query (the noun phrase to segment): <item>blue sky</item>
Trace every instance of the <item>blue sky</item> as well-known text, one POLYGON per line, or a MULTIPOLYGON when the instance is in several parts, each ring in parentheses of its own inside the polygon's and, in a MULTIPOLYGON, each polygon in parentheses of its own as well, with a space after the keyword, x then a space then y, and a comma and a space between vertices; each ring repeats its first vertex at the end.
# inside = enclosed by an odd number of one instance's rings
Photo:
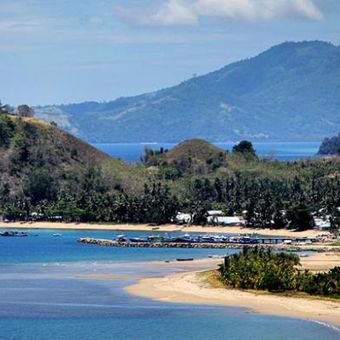
POLYGON ((194 73, 203 74, 221 67, 230 62, 255 55, 271 46, 285 41, 314 40, 325 40, 340 46, 340 1, 335 0, 119 0, 0 0, 0 70, 1 74, 0 101, 14 105, 25 103, 32 105, 68 103, 90 100, 102 101, 115 99, 121 96, 135 95, 173 85, 191 77, 194 73))

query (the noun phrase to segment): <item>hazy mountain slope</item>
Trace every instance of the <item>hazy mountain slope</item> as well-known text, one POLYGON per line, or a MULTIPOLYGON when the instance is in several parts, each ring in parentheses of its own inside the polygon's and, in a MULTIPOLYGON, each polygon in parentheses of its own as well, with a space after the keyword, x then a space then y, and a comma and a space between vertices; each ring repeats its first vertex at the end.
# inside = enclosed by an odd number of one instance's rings
POLYGON ((103 103, 90 102, 77 104, 38 108, 36 114, 46 120, 46 113, 64 128, 89 141, 124 142, 161 141, 178 141, 189 138, 203 138, 213 141, 236 141, 241 139, 285 141, 321 140, 323 136, 337 133, 340 125, 340 48, 328 43, 316 42, 285 43, 274 47, 253 58, 231 64, 215 72, 188 80, 177 86, 152 93, 103 103))

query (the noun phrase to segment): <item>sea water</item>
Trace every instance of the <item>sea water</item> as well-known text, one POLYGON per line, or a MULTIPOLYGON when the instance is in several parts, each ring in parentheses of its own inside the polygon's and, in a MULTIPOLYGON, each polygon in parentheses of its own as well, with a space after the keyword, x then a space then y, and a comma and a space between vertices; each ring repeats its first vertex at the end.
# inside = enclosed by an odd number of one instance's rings
MULTIPOLYGON (((275 142, 267 143, 254 143, 254 146, 258 155, 263 158, 275 159, 285 161, 291 161, 306 158, 312 158, 316 156, 321 142, 275 142)), ((99 143, 93 145, 104 152, 112 156, 128 162, 138 162, 143 154, 146 147, 150 148, 154 150, 158 150, 162 147, 165 149, 170 149, 177 145, 176 143, 99 143)), ((224 150, 231 151, 233 146, 237 143, 213 143, 224 150)))
MULTIPOLYGON (((215 254, 225 254, 238 250, 219 250, 124 248, 114 248, 80 244, 75 241, 82 236, 110 238, 115 236, 115 232, 105 231, 59 231, 62 237, 52 237, 56 231, 29 231, 30 237, 14 238, 0 237, 0 339, 44 339, 48 340, 61 339, 182 339, 332 339, 339 339, 340 333, 336 328, 320 323, 295 319, 261 315, 242 308, 201 305, 173 304, 156 301, 128 294, 123 288, 143 277, 156 277, 184 270, 181 264, 160 264, 159 260, 173 260, 179 257, 202 257, 215 254), (150 265, 150 260, 159 261, 150 265), (109 279, 100 275, 111 275, 109 279)), ((127 236, 145 236, 145 233, 127 232, 127 236)))

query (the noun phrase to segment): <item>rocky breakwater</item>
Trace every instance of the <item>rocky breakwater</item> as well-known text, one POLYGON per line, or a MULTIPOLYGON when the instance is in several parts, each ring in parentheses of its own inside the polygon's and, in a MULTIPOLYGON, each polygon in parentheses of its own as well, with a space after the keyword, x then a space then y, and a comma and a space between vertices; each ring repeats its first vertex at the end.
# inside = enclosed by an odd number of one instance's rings
MULTIPOLYGON (((182 242, 138 242, 120 241, 108 239, 81 238, 80 238, 77 242, 85 244, 90 244, 102 246, 122 247, 155 248, 189 248, 196 249, 194 248, 207 249, 222 249, 239 248, 246 245, 235 243, 204 243, 182 242)), ((248 244, 247 247, 253 247, 258 246, 266 248, 270 248, 274 245, 265 244, 267 245, 255 245, 248 244)))

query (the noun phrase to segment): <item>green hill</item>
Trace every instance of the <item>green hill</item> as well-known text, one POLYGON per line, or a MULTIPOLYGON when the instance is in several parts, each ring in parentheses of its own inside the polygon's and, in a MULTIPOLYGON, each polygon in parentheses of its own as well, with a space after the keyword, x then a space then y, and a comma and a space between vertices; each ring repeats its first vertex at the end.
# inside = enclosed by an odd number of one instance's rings
POLYGON ((220 148, 213 145, 204 140, 198 139, 194 139, 190 140, 187 140, 179 144, 168 152, 166 155, 168 160, 173 162, 176 161, 180 161, 183 159, 187 159, 191 158, 193 160, 202 161, 206 162, 213 158, 221 156, 221 157, 226 156, 226 152, 220 148))
POLYGON ((64 205, 70 207, 76 202, 94 199, 103 193, 112 194, 123 194, 134 195, 143 192, 143 170, 137 166, 130 166, 117 159, 112 158, 88 144, 48 123, 32 118, 26 118, 0 113, 0 211, 6 209, 9 215, 22 211, 30 210, 34 207, 40 211, 49 211, 55 215, 62 214, 64 205))
POLYGON ((95 142, 178 142, 185 139, 202 138, 211 141, 237 141, 245 139, 254 141, 313 141, 322 140, 324 136, 338 133, 340 122, 340 48, 329 43, 317 41, 292 43, 288 42, 271 48, 255 57, 230 64, 214 72, 187 80, 177 86, 134 97, 122 98, 105 103, 88 102, 77 104, 42 107, 36 108, 37 117, 56 121, 58 125, 88 141, 95 142))

